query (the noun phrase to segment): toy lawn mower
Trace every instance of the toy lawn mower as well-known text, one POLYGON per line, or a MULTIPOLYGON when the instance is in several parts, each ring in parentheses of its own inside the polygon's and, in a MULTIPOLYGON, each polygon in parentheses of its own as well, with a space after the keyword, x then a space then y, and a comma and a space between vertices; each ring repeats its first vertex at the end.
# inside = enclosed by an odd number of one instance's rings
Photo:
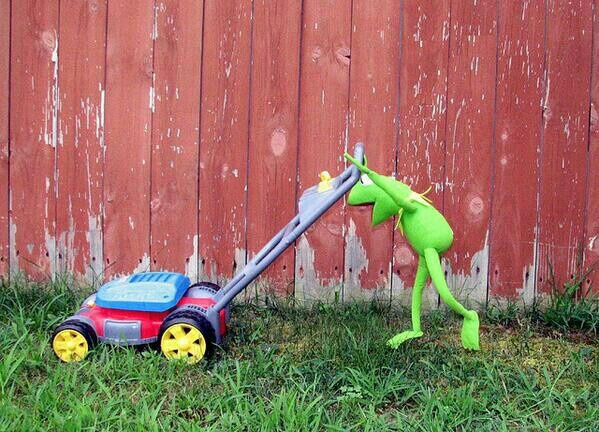
MULTIPOLYGON (((195 363, 211 353, 214 344, 219 344, 226 333, 231 301, 255 279, 325 212, 357 183, 361 175, 356 166, 352 165, 337 177, 332 179, 326 171, 322 173, 320 183, 306 190, 299 200, 298 213, 279 233, 274 236, 252 260, 222 289, 217 285, 209 282, 192 283, 189 278, 183 274, 168 272, 149 272, 136 274, 111 281, 101 286, 97 292, 85 300, 79 311, 57 327, 52 336, 52 348, 61 361, 69 362, 82 360, 97 342, 125 345, 138 345, 158 343, 163 354, 170 359, 182 359, 190 363, 195 363)), ((354 148, 354 157, 361 162, 364 158, 364 146, 359 142, 354 148)))

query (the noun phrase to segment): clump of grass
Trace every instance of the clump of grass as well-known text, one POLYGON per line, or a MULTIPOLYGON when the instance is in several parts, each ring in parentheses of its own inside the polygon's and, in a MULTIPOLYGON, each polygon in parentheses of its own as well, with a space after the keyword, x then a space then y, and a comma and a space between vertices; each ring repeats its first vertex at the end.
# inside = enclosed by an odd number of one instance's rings
POLYGON ((590 296, 588 292, 582 294, 581 290, 584 282, 595 269, 595 264, 584 271, 579 271, 569 280, 564 283, 563 287, 558 287, 552 265, 549 263, 550 274, 551 292, 548 305, 542 307, 535 307, 533 318, 548 326, 564 332, 573 330, 577 331, 590 333, 596 335, 599 328, 599 298, 590 296))
POLYGON ((524 304, 523 302, 509 299, 488 304, 485 310, 485 317, 488 322, 506 327, 535 325, 545 327, 565 334, 574 333, 579 333, 596 336, 599 330, 599 298, 592 295, 589 287, 587 292, 582 292, 584 283, 595 269, 594 265, 583 271, 578 264, 579 271, 568 280, 562 286, 558 286, 552 266, 549 262, 551 291, 549 296, 545 298, 536 298, 531 305, 524 304))
POLYGON ((503 305, 498 302, 492 303, 488 305, 485 311, 485 317, 488 322, 506 327, 514 325, 519 322, 522 315, 517 301, 509 299, 503 305))
POLYGON ((92 291, 93 287, 79 285, 74 279, 67 275, 58 275, 53 280, 43 283, 31 281, 21 274, 16 274, 11 277, 11 284, 5 279, 0 287, 0 324, 2 317, 10 317, 9 323, 12 327, 21 330, 47 331, 63 319, 65 311, 74 312, 81 301, 92 291))

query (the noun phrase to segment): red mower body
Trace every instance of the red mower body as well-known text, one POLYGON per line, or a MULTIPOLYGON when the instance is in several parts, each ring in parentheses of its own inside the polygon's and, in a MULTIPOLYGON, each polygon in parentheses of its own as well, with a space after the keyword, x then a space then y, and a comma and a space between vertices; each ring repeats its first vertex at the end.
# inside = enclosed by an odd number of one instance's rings
MULTIPOLYGON (((82 319, 93 327, 99 340, 110 343, 133 345, 157 342, 162 323, 171 312, 183 306, 196 306, 206 310, 216 303, 212 298, 197 298, 183 297, 175 307, 164 312, 148 312, 106 308, 96 305, 91 298, 84 303, 78 313, 73 316, 82 319), (139 337, 125 337, 126 333, 117 334, 115 339, 113 334, 105 335, 105 328, 111 326, 124 328, 139 329, 139 337)), ((226 311, 222 310, 220 314, 220 337, 224 336, 226 332, 226 311)))
MULTIPOLYGON (((102 286, 98 292, 87 298, 77 313, 68 319, 85 323, 91 327, 99 341, 122 345, 136 345, 153 343, 159 339, 162 324, 171 313, 182 310, 193 310, 203 313, 215 304, 215 295, 219 288, 217 285, 207 282, 191 285, 187 277, 178 273, 156 272, 148 272, 121 279, 102 286)), ((228 318, 228 309, 222 309, 219 314, 219 323, 216 336, 219 340, 225 335, 228 318)))

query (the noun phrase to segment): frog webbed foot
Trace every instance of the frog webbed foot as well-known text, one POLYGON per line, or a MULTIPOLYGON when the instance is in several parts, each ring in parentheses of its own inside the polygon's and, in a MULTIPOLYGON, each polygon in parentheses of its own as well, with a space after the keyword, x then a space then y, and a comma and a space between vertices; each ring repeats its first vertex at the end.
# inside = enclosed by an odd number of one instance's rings
POLYGON ((411 339, 417 338, 423 336, 423 331, 417 331, 411 330, 409 331, 405 331, 396 335, 387 341, 387 345, 394 349, 395 349, 404 342, 411 339))
POLYGON ((478 315, 475 311, 471 310, 466 312, 463 323, 461 334, 461 338, 463 347, 467 349, 476 350, 480 350, 479 341, 479 320, 478 315))

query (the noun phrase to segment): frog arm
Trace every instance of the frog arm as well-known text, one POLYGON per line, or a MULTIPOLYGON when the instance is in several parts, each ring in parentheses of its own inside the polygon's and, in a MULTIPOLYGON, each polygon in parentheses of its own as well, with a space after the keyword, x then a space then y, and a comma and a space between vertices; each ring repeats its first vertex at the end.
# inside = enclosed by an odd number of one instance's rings
POLYGON ((415 211, 417 207, 412 202, 408 195, 404 197, 399 193, 397 186, 397 181, 392 178, 380 175, 368 167, 366 157, 364 157, 364 164, 362 164, 356 159, 347 153, 343 154, 347 160, 355 165, 362 173, 367 175, 372 180, 374 184, 381 188, 387 195, 389 195, 396 205, 411 213, 415 211))
POLYGON ((363 158, 364 163, 361 163, 355 158, 348 153, 346 152, 344 155, 345 159, 354 164, 362 173, 367 174, 372 171, 368 168, 367 163, 367 159, 365 154, 363 158))
POLYGON ((374 184, 381 188, 395 203, 399 207, 404 209, 406 212, 411 213, 415 211, 417 207, 412 201, 409 196, 402 196, 396 185, 398 183, 392 178, 380 175, 371 169, 367 174, 374 184))

